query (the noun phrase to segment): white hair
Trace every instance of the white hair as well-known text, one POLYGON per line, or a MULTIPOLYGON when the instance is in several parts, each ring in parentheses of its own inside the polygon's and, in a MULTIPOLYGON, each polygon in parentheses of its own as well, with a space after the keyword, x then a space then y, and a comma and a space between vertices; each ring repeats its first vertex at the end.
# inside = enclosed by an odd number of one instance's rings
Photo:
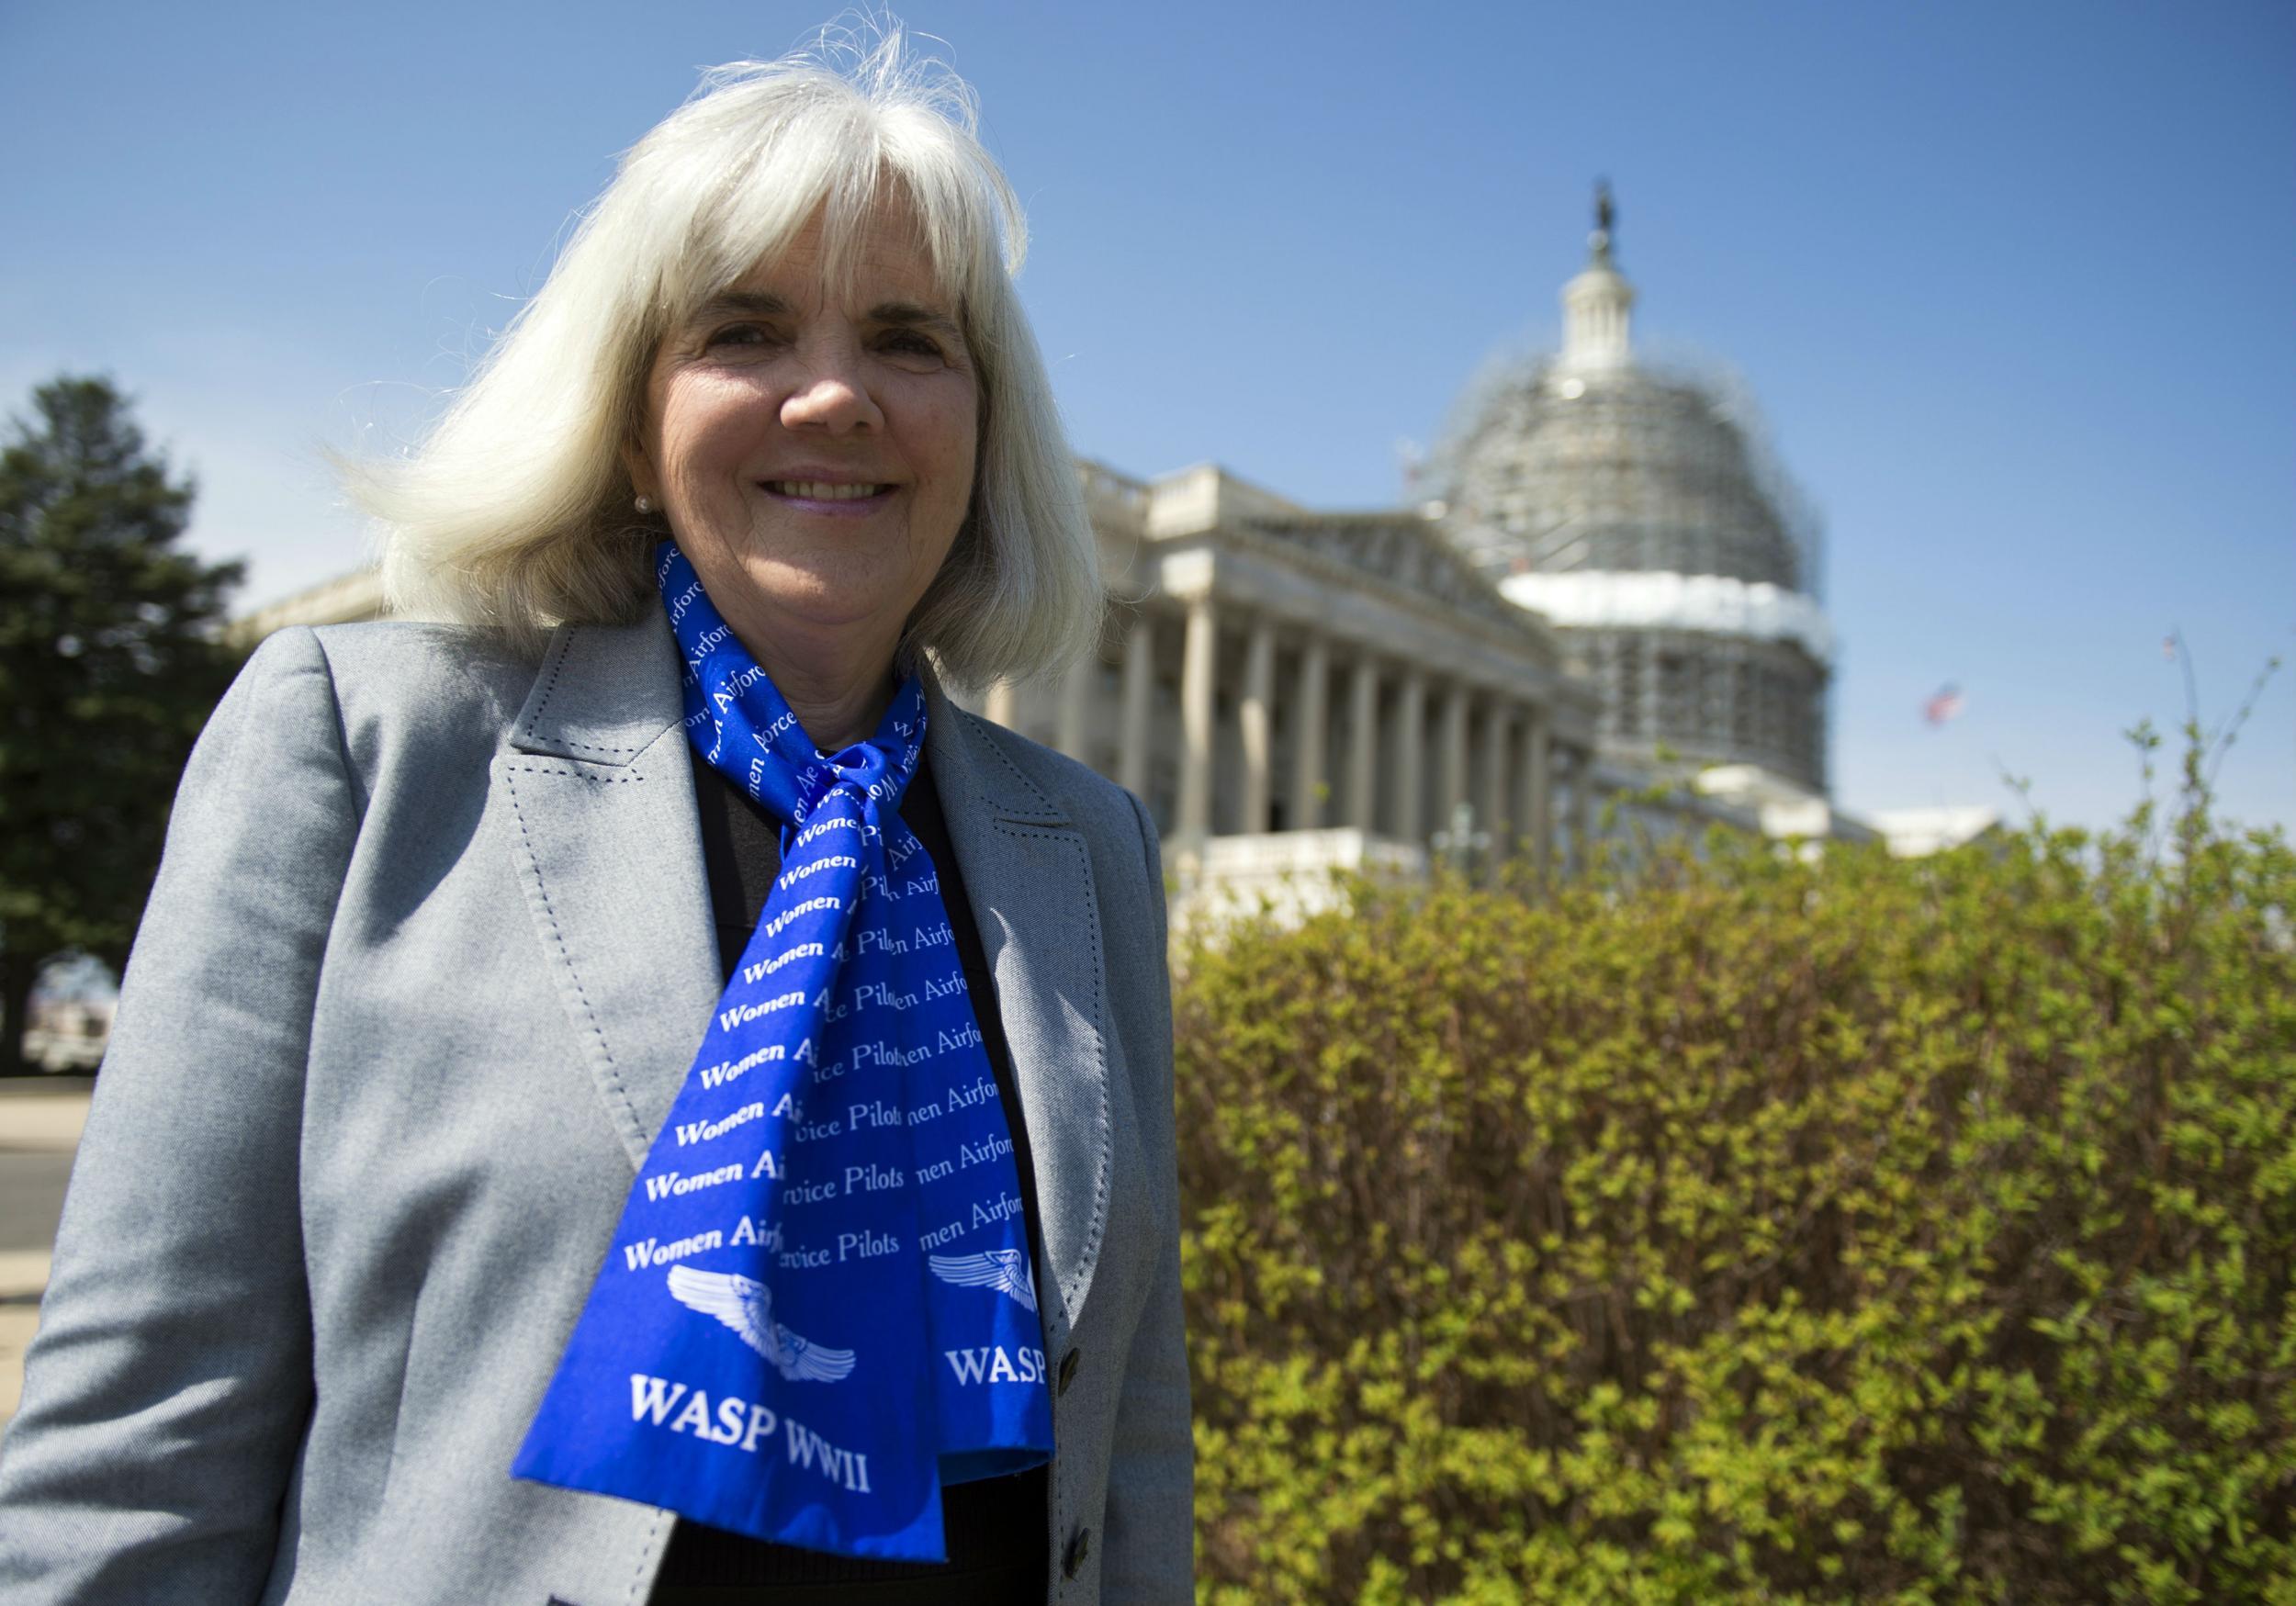
POLYGON ((425 441, 404 459, 341 465, 351 495, 383 525, 382 586, 395 612, 488 625, 531 646, 557 623, 628 623, 653 601, 649 554, 662 529, 636 520, 623 450, 642 425, 646 377, 664 335, 761 262, 774 258, 820 213, 830 276, 841 276, 872 214, 895 189, 913 213, 937 282, 957 300, 983 402, 973 507, 941 568, 908 622, 903 651, 929 650, 947 678, 964 686, 1050 673, 1092 646, 1102 607, 1096 544, 1042 361, 1011 283, 1026 252, 1026 221, 1012 188, 977 139, 974 95, 944 63, 910 56, 898 24, 884 21, 872 39, 827 29, 814 50, 771 62, 736 62, 708 71, 695 95, 626 152, 613 181, 580 221, 542 289, 522 309, 425 441))

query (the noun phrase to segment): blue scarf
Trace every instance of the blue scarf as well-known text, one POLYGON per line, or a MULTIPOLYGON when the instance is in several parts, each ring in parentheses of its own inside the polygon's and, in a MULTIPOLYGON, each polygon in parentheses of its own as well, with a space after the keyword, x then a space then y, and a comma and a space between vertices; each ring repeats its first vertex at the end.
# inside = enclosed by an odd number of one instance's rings
POLYGON ((859 1556, 942 1561, 941 1487, 1045 1463, 1053 1442, 1036 1291, 1013 1145, 932 863, 896 810, 923 747, 926 712, 918 680, 906 680, 874 736, 830 756, 815 750, 770 679, 731 634, 675 545, 662 545, 657 573, 683 660, 687 734, 709 760, 782 822, 782 868, 672 1108, 632 1189, 609 1253, 512 1471, 523 1478, 636 1499, 758 1538, 859 1556))

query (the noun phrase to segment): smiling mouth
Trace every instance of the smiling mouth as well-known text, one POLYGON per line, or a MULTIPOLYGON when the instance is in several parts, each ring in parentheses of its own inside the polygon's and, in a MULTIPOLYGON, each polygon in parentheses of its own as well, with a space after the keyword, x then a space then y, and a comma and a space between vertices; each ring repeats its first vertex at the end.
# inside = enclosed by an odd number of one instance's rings
POLYGON ((880 484, 838 484, 827 482, 770 480, 763 483, 766 489, 774 495, 801 500, 839 501, 867 500, 892 489, 892 486, 880 484))

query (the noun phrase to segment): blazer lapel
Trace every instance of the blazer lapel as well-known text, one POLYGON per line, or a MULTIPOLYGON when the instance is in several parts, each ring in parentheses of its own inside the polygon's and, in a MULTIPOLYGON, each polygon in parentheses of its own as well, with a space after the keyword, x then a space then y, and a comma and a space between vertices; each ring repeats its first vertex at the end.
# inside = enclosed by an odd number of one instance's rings
POLYGON ((720 989, 682 713, 678 661, 666 622, 658 610, 636 626, 561 626, 492 772, 493 795, 509 818, 511 847, 546 964, 553 976, 596 1093, 635 1168, 641 1163, 685 1075, 720 989))
POLYGON ((1112 1153, 1103 959, 1089 850, 1063 811, 997 748, 995 730, 951 704, 929 673, 927 752, 991 973, 1028 1129, 1046 1266, 1060 1298, 1041 1301, 1049 1348, 1060 1353, 1090 1286, 1105 1226, 1112 1153))

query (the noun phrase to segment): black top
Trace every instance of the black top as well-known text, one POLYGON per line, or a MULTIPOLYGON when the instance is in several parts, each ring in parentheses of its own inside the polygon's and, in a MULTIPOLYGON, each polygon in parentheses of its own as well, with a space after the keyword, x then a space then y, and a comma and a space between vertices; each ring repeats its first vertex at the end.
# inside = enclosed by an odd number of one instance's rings
MULTIPOLYGON (((1047 1598, 1048 1471, 1041 1466, 1026 1473, 950 1487, 942 1494, 947 1564, 906 1564, 852 1558, 761 1542, 691 1521, 678 1522, 652 1597, 652 1606, 999 1606, 1047 1598)), ((701 833, 722 973, 732 976, 781 867, 778 823, 697 754, 692 755, 701 833)), ((921 760, 899 810, 936 869, 986 1055, 1003 1100, 1035 1263, 1042 1265, 1039 1215, 1028 1139, 988 968, 929 771, 921 760)))

